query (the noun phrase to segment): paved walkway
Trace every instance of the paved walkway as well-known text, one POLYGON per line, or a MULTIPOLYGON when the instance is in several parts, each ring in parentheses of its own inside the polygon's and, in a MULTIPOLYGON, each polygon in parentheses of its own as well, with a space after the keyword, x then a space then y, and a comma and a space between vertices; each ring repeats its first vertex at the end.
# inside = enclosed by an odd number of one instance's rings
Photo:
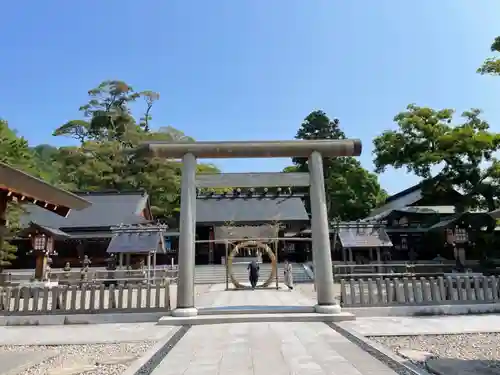
POLYGON ((396 373, 351 342, 323 323, 242 323, 234 324, 193 326, 152 373, 152 375, 270 375, 287 375, 291 374, 310 375, 336 374, 341 375, 395 375, 396 373))
MULTIPOLYGON (((291 374, 310 375, 336 374, 343 375, 395 375, 395 372, 349 341, 324 323, 241 323, 232 324, 193 326, 162 361, 158 367, 153 371, 152 375, 227 375, 231 374, 246 375, 287 375, 291 374)), ((316 302, 298 291, 266 289, 262 290, 224 291, 224 285, 212 285, 208 292, 197 297, 197 307, 236 306, 256 306, 260 305, 279 306, 312 306, 316 302)))
POLYGON ((420 317, 388 317, 358 318, 354 321, 338 323, 343 327, 350 328, 365 336, 397 336, 430 334, 452 334, 475 333, 485 333, 500 332, 500 314, 492 315, 476 315, 454 316, 420 317))
POLYGON ((225 285, 221 284, 214 284, 209 287, 207 291, 197 296, 196 301, 197 308, 227 306, 260 306, 264 305, 271 306, 312 306, 316 304, 316 301, 297 291, 290 291, 286 288, 280 288, 280 290, 272 289, 240 290, 225 290, 225 285))

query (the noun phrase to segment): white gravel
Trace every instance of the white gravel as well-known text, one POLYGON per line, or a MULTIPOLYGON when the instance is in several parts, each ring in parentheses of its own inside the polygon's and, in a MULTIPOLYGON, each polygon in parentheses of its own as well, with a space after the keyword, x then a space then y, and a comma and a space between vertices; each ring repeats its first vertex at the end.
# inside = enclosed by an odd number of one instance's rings
MULTIPOLYGON (((97 361, 114 357, 126 357, 131 356, 138 357, 152 347, 157 342, 148 341, 137 343, 103 344, 69 345, 51 346, 0 346, 0 352, 26 352, 45 351, 47 350, 59 352, 57 356, 34 366, 23 372, 23 375, 49 375, 52 371, 66 367, 71 367, 84 364, 95 365, 97 361)), ((85 375, 119 375, 127 369, 129 364, 115 364, 111 365, 100 365, 94 370, 85 372, 85 375)))
POLYGON ((391 349, 397 353, 399 349, 411 349, 433 353, 438 358, 446 358, 466 360, 485 360, 494 361, 500 365, 500 333, 473 333, 471 334, 433 335, 403 336, 383 336, 371 337, 369 338, 391 349))

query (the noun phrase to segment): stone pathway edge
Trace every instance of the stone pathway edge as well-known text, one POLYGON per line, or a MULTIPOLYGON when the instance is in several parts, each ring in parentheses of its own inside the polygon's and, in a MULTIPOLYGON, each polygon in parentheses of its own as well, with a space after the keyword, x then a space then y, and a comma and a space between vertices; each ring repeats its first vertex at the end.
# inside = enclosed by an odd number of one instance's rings
POLYGON ((409 373, 416 375, 432 375, 431 373, 415 366, 410 361, 403 358, 394 353, 390 350, 360 334, 352 329, 344 327, 332 322, 333 323, 325 323, 325 324, 368 353, 394 370, 402 369, 409 373))
POLYGON ((48 360, 58 355, 58 351, 47 351, 49 352, 34 353, 32 359, 26 362, 21 365, 11 369, 5 372, 0 371, 0 375, 15 375, 22 374, 26 370, 36 365, 41 362, 48 360))
POLYGON ((121 375, 150 375, 164 357, 165 357, 182 338, 192 326, 185 325, 178 328, 174 327, 170 333, 130 365, 129 368, 121 375))

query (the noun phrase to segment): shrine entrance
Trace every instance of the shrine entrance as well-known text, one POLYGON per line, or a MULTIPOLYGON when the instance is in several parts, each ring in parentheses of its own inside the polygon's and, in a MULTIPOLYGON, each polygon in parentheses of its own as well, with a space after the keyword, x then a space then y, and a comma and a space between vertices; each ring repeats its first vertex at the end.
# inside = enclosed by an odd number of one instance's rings
POLYGON ((177 306, 171 315, 178 316, 194 316, 199 313, 195 307, 194 292, 196 206, 196 188, 235 187, 250 188, 255 187, 308 186, 310 191, 311 215, 312 249, 317 297, 316 311, 320 313, 340 313, 340 308, 335 298, 330 242, 323 169, 323 157, 360 156, 362 149, 361 140, 343 140, 269 141, 202 142, 186 143, 155 142, 144 144, 138 152, 145 152, 161 158, 182 158, 181 198, 178 289, 177 294, 177 306), (309 173, 256 173, 210 174, 196 176, 197 158, 288 158, 291 157, 308 158, 309 173))
MULTIPOLYGON (((257 284, 257 287, 264 288, 271 286, 274 281, 277 290, 279 288, 277 266, 277 259, 276 252, 269 245, 264 242, 250 240, 237 244, 229 254, 227 258, 227 274, 231 282, 235 288, 240 289, 248 288, 247 286, 241 282, 235 275, 234 268, 238 265, 243 266, 243 270, 245 271, 250 261, 254 260, 261 266, 262 261, 259 262, 259 257, 262 257, 261 252, 265 252, 271 261, 271 268, 270 273, 267 277, 263 275, 265 280, 262 284, 257 284), (238 257, 234 256, 239 255, 240 251, 250 250, 248 249, 254 250, 255 256, 248 258, 244 256, 243 261, 238 261, 238 257)), ((228 289, 228 279, 226 282, 226 289, 228 289)))
POLYGON ((262 225, 242 225, 238 226, 232 225, 221 226, 216 228, 216 235, 218 239, 226 241, 226 290, 230 289, 230 283, 237 289, 244 289, 250 287, 248 275, 248 265, 253 261, 259 265, 260 269, 258 288, 265 288, 270 287, 279 288, 278 275, 278 240, 279 224, 264 224, 262 225))

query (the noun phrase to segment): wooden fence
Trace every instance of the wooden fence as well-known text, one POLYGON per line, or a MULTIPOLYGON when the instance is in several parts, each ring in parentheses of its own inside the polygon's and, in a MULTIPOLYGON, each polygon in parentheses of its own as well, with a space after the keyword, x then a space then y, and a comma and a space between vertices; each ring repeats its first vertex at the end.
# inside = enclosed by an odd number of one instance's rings
MULTIPOLYGON (((162 281, 167 280, 171 282, 176 280, 178 271, 177 267, 164 267, 150 270, 148 275, 147 269, 137 270, 126 270, 122 269, 114 270, 108 270, 101 268, 89 268, 87 272, 75 269, 65 271, 61 269, 53 269, 47 274, 49 281, 56 281, 60 284, 64 284, 68 285, 86 283, 91 282, 99 284, 103 282, 111 281, 121 283, 131 283, 146 282, 154 280, 158 280, 162 281)), ((12 270, 9 272, 0 273, 0 287, 3 285, 15 286, 23 282, 27 282, 34 279, 34 273, 30 272, 12 270)))
POLYGON ((500 278, 493 276, 488 277, 469 277, 405 278, 382 278, 362 280, 364 279, 341 279, 341 305, 347 307, 378 306, 407 305, 436 305, 489 303, 500 302, 499 288, 500 284, 500 278))
MULTIPOLYGON (((334 264, 333 269, 335 282, 344 279, 373 278, 384 277, 392 278, 396 277, 400 278, 407 277, 435 277, 442 276, 447 272, 451 273, 456 266, 456 262, 447 261, 446 263, 420 263, 400 262, 372 263, 362 264, 348 263, 334 264)), ((476 263, 470 262, 472 267, 476 263)))
POLYGON ((125 286, 121 285, 111 285, 107 287, 103 284, 99 285, 65 286, 47 287, 43 288, 35 287, 0 287, 0 315, 68 314, 77 314, 121 312, 142 312, 165 311, 170 310, 170 283, 153 285, 139 284, 125 286))

